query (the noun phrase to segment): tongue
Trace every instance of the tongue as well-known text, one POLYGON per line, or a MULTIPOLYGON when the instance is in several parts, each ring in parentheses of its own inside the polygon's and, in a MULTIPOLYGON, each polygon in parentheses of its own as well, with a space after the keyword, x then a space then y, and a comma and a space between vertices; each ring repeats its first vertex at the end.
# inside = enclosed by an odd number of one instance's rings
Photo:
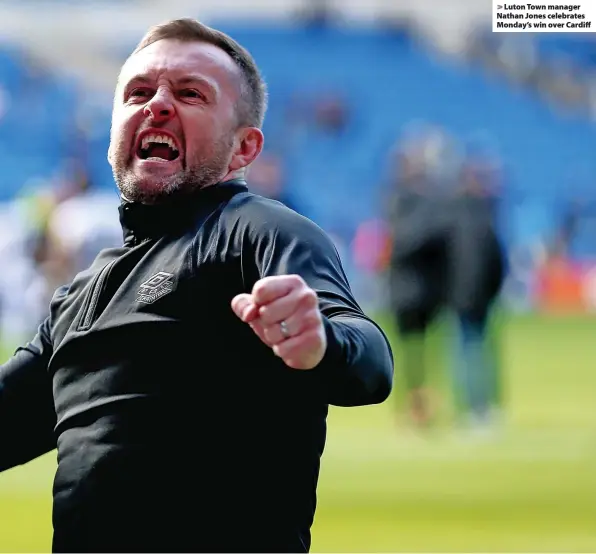
POLYGON ((156 158, 160 158, 166 160, 170 160, 171 154, 171 150, 169 146, 165 144, 155 144, 157 145, 152 145, 149 149, 148 153, 148 157, 156 158))

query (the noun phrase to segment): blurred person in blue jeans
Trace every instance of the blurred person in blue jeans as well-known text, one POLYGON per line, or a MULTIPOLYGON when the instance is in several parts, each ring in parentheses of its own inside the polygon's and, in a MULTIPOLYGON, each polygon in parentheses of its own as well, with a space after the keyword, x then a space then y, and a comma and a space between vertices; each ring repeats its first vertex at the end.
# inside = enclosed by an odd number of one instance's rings
POLYGON ((448 243, 449 303, 455 314, 458 336, 454 373, 456 401, 465 420, 474 428, 481 428, 493 423, 492 419, 501 402, 500 393, 500 379, 496 353, 490 340, 490 315, 504 280, 505 268, 505 256, 499 239, 497 227, 497 192, 491 182, 495 170, 480 160, 470 160, 463 164, 461 179, 461 188, 454 200, 448 243))
POLYGON ((457 410, 464 419, 475 427, 489 423, 500 402, 500 382, 495 354, 490 341, 489 322, 492 307, 503 281, 505 262, 497 231, 495 184, 490 182, 494 175, 493 168, 479 156, 470 156, 462 163, 454 153, 454 142, 441 130, 433 130, 402 146, 397 155, 397 171, 393 173, 391 194, 388 200, 386 216, 390 230, 391 251, 389 265, 390 298, 395 323, 402 341, 402 367, 408 398, 408 407, 412 421, 420 428, 429 427, 435 415, 430 384, 431 368, 428 358, 428 338, 430 329, 441 313, 447 312, 455 316, 456 344, 455 356, 452 360, 455 398, 457 410))

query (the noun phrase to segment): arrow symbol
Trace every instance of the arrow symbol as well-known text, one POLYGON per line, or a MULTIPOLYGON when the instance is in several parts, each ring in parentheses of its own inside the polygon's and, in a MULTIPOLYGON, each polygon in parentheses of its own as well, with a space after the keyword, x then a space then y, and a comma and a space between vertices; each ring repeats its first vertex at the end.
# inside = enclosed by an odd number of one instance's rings
POLYGON ((501 5, 497 5, 497 9, 499 10, 503 8, 503 6, 501 5))

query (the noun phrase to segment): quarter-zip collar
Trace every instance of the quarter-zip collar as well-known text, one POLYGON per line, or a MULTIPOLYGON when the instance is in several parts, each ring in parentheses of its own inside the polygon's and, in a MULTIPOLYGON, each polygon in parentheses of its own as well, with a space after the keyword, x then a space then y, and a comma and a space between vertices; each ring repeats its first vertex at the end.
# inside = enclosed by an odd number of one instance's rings
POLYGON ((203 188, 190 195, 181 195, 162 203, 152 205, 133 202, 123 199, 119 207, 120 221, 123 232, 124 244, 129 246, 149 238, 157 238, 183 230, 192 224, 203 211, 212 209, 225 200, 230 198, 236 194, 248 190, 245 179, 233 179, 203 188))

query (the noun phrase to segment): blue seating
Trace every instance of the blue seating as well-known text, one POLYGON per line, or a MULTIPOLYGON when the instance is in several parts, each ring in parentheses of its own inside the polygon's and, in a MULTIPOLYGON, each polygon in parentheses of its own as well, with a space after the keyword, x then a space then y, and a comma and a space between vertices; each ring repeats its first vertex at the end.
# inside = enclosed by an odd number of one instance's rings
MULTIPOLYGON (((487 135, 505 162, 508 177, 503 204, 508 211, 507 240, 520 245, 551 234, 559 219, 561 190, 571 196, 583 188, 596 195, 596 157, 593 152, 596 141, 596 126, 577 117, 564 120, 531 93, 512 89, 499 80, 463 64, 438 59, 417 45, 391 32, 371 29, 307 29, 295 26, 212 22, 245 45, 255 57, 270 87, 270 108, 265 127, 267 146, 284 157, 288 171, 287 181, 298 204, 321 225, 350 235, 359 222, 378 214, 388 151, 402 131, 414 120, 438 123, 464 142, 477 135, 487 135), (328 93, 338 93, 351 113, 345 128, 336 134, 318 129, 303 110, 305 104, 328 93)), ((38 153, 40 161, 29 166, 37 171, 49 170, 52 164, 42 161, 65 154, 65 147, 56 129, 69 124, 62 116, 76 99, 73 86, 54 86, 43 99, 45 107, 28 118, 27 104, 17 109, 0 122, 0 163, 11 169, 0 177, 0 197, 17 190, 29 173, 16 163, 4 164, 5 158, 15 158, 8 144, 30 145, 28 151, 38 153)), ((93 181, 99 186, 113 187, 110 169, 105 158, 109 137, 109 105, 87 148, 93 181)), ((564 47, 590 60, 594 50, 570 40, 564 47)), ((596 255, 596 239, 584 239, 577 251, 583 256, 596 255)), ((551 49, 550 37, 543 47, 551 49)))
POLYGON ((574 61, 578 65, 593 69, 596 65, 596 42, 593 37, 587 36, 592 34, 576 33, 542 33, 537 34, 535 38, 539 53, 543 58, 559 58, 564 57, 574 61))
POLYGON ((13 90, 18 86, 23 74, 23 63, 21 53, 14 46, 0 42, 0 87, 9 91, 13 90))

